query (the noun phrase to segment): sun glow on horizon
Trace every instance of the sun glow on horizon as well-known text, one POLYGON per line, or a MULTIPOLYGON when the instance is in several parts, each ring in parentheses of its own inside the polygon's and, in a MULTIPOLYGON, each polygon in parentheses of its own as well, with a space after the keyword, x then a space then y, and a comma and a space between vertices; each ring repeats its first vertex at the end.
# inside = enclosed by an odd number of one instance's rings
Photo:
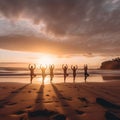
POLYGON ((47 65, 54 64, 54 58, 53 60, 52 56, 45 56, 47 55, 43 56, 37 60, 37 64, 44 66, 47 65))

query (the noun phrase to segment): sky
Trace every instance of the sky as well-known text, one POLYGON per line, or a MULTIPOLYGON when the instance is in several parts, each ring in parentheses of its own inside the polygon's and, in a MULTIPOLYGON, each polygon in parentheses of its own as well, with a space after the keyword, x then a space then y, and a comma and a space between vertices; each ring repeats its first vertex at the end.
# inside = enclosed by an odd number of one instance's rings
POLYGON ((120 54, 120 10, 120 0, 0 0, 0 62, 28 62, 41 63, 46 59, 51 59, 52 63, 61 64, 65 63, 72 64, 87 64, 91 66, 100 66, 101 62, 105 60, 111 59, 119 56, 120 54))

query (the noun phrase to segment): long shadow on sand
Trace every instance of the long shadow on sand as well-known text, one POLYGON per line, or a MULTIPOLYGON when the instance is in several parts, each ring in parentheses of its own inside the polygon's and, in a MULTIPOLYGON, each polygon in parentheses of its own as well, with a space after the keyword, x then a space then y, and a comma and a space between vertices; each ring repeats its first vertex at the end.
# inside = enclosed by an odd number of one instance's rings
POLYGON ((12 99, 17 95, 24 89, 31 84, 27 84, 18 89, 11 92, 11 94, 10 94, 2 100, 0 100, 0 106, 3 107, 4 107, 4 105, 8 104, 11 99, 12 99))
POLYGON ((43 100, 44 90, 44 83, 42 83, 37 93, 38 93, 38 94, 35 101, 35 105, 34 109, 41 109, 42 108, 43 110, 43 102, 44 98, 43 100))
POLYGON ((44 96, 44 83, 42 83, 42 86, 41 84, 40 88, 38 92, 37 91, 38 95, 35 101, 35 105, 33 110, 28 112, 28 117, 32 119, 41 119, 45 118, 43 119, 48 120, 50 117, 50 120, 66 120, 66 119, 65 115, 61 114, 56 111, 50 110, 51 109, 46 109, 43 103, 44 101, 43 94, 44 96))
POLYGON ((63 110, 67 116, 69 120, 78 120, 80 119, 76 116, 75 115, 75 110, 72 109, 66 101, 65 97, 61 94, 55 85, 51 84, 53 88, 54 92, 55 90, 56 95, 59 100, 60 104, 64 107, 69 107, 67 109, 63 108, 63 110))

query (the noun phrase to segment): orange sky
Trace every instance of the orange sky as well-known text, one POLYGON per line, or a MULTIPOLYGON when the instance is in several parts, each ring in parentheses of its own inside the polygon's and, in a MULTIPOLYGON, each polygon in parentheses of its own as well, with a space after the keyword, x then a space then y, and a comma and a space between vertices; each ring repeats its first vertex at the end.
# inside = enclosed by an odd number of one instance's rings
MULTIPOLYGON (((48 54, 42 53, 26 52, 13 51, 5 50, 0 49, 1 58, 0 58, 2 63, 5 62, 12 63, 10 62, 17 63, 34 63, 39 65, 42 64, 54 64, 58 66, 62 64, 67 64, 69 65, 76 64, 82 67, 84 64, 88 64, 90 66, 88 67, 95 68, 99 68, 102 61, 112 59, 112 57, 108 57, 98 56, 97 55, 93 56, 75 55, 68 55, 70 56, 66 55, 67 56, 59 55, 48 54)), ((4 63, 3 67, 5 65, 4 63)))
POLYGON ((102 61, 107 60, 111 60, 112 58, 119 57, 120 53, 120 0, 88 0, 90 1, 82 0, 0 0, 0 62, 33 62, 38 64, 49 63, 61 64, 65 63, 72 64, 81 64, 79 65, 87 64, 92 67, 99 67, 102 61))

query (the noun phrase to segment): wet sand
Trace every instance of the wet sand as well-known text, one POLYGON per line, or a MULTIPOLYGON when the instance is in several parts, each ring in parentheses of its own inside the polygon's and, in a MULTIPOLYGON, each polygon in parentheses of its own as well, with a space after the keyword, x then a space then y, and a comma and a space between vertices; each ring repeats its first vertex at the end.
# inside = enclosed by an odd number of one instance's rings
POLYGON ((0 120, 119 120, 120 118, 120 82, 114 82, 92 83, 74 83, 44 84, 36 84, 10 83, 0 83, 0 120))

